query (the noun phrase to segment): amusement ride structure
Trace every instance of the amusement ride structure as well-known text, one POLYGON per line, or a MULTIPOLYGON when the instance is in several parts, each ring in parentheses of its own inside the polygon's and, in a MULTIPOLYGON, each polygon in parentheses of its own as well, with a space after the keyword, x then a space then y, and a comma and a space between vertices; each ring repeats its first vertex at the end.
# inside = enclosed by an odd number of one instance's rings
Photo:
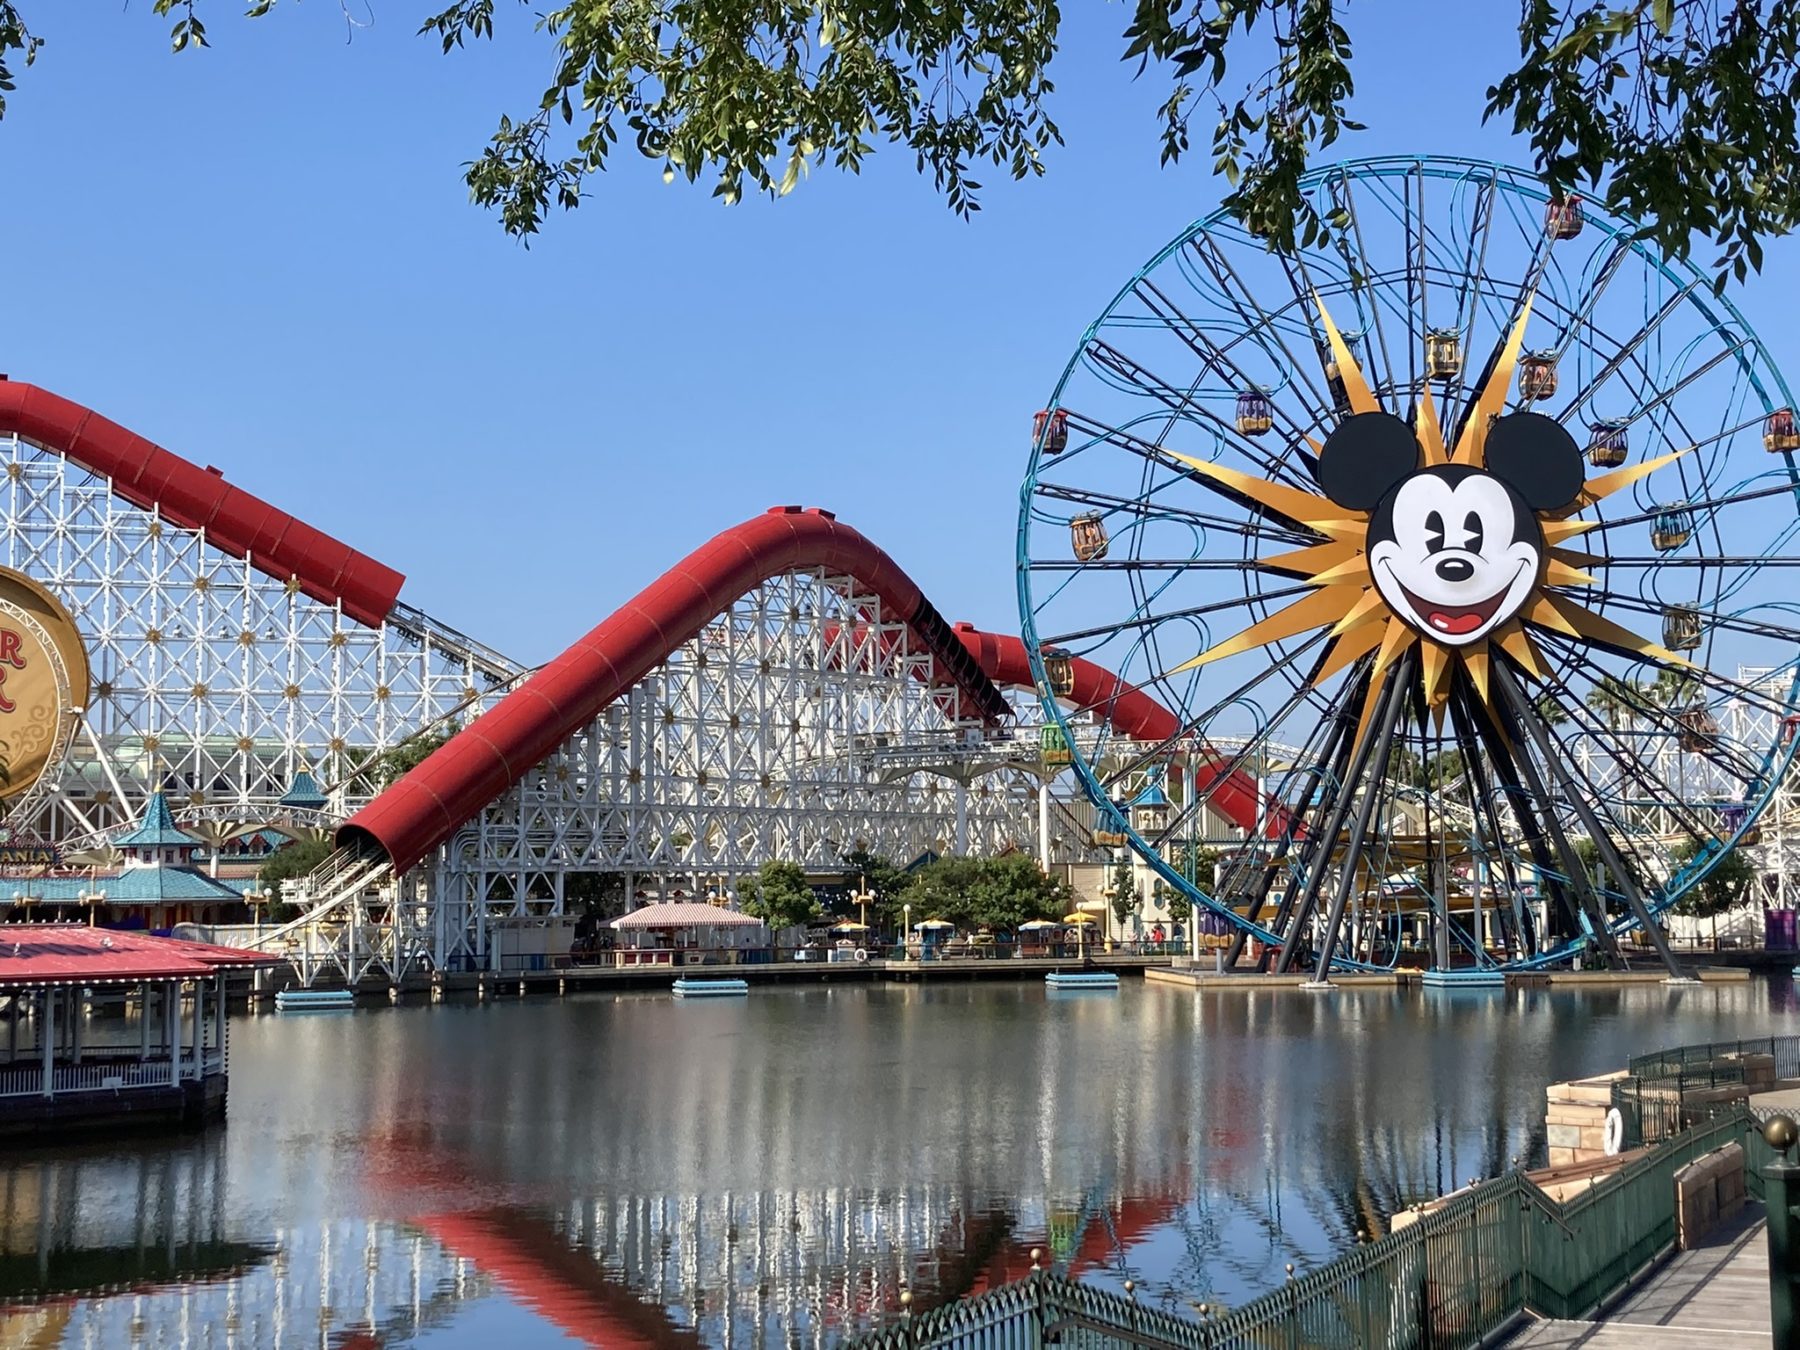
POLYGON ((1018 526, 1021 637, 950 624, 890 555, 828 512, 781 506, 716 535, 553 660, 532 670, 402 603, 400 574, 83 407, 26 384, 0 382, 6 569, 42 588, 79 631, 91 674, 66 673, 51 712, 65 748, 40 777, 5 784, 15 905, 45 876, 102 872, 157 796, 217 860, 244 842, 335 834, 338 851, 290 894, 299 916, 258 934, 316 978, 491 967, 510 949, 502 931, 564 927, 599 876, 624 900, 734 896, 742 878, 773 858, 827 871, 861 849, 893 859, 1022 849, 1050 865, 1132 856, 1157 894, 1182 896, 1278 970, 1382 967, 1419 942, 1443 970, 1627 961, 1640 943, 1669 960, 1659 922, 1733 848, 1748 850, 1776 906, 1800 898, 1800 808, 1788 788, 1795 729, 1796 424, 1787 388, 1742 316, 1694 269, 1656 257, 1624 222, 1513 171, 1459 160, 1394 158, 1327 167, 1306 180, 1330 238, 1290 254, 1273 253, 1222 212, 1195 223, 1135 274, 1086 333, 1034 428, 1018 526))
POLYGON ((1795 432, 1791 397, 1752 330, 1697 270, 1655 256, 1634 229, 1573 198, 1552 200, 1529 175, 1456 160, 1387 159, 1321 169, 1307 179, 1308 201, 1334 225, 1328 242, 1275 254, 1223 212, 1194 224, 1137 273, 1086 332, 1039 424, 1018 527, 1022 620, 1036 678, 1053 693, 1071 656, 1101 662, 1178 714, 1180 732, 1151 754, 1169 772, 1170 808, 1134 812, 1102 740, 1074 747, 1075 773, 1161 880, 1274 952, 1278 970, 1388 964, 1410 924, 1429 928, 1437 966, 1537 966, 1578 958, 1616 964, 1641 939, 1672 965, 1657 917, 1702 880, 1729 848, 1777 845, 1760 867, 1787 894, 1789 825, 1763 833, 1756 822, 1785 793, 1794 721, 1795 432), (1202 888, 1170 861, 1213 792, 1207 773, 1179 773, 1228 734, 1271 769, 1255 837, 1202 888))

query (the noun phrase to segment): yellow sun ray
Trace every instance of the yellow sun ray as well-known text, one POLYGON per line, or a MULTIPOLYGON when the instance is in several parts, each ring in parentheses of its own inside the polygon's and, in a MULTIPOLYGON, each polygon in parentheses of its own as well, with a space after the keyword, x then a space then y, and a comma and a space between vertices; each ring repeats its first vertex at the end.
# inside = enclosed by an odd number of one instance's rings
POLYGON ((1550 551, 1550 557, 1573 567, 1583 568, 1603 565, 1609 560, 1603 555, 1593 554, 1571 549, 1555 548, 1550 551))
POLYGON ((1553 602, 1549 596, 1539 594, 1519 611, 1519 618, 1526 622, 1535 624, 1569 636, 1579 636, 1578 630, 1553 602))
POLYGON ((1366 624, 1388 617, 1385 602, 1378 592, 1371 586, 1352 606, 1349 610, 1333 627, 1330 633, 1334 636, 1345 634, 1366 624))
POLYGON ((1588 520, 1539 520, 1547 544, 1555 545, 1568 538, 1574 537, 1594 528, 1600 522, 1588 520))
POLYGON ((1418 640, 1418 636, 1410 626, 1397 617, 1392 617, 1377 656, 1372 674, 1377 682, 1390 664, 1405 650, 1418 640))
POLYGON ((1166 677, 1178 675, 1202 665, 1250 650, 1319 627, 1336 617, 1349 598, 1344 587, 1325 587, 1303 597, 1167 672, 1166 677))
POLYGON ((1536 646, 1516 619, 1496 629, 1490 637, 1490 643, 1496 643, 1530 675, 1540 680, 1547 675, 1548 669, 1536 646))
POLYGON ((1422 387, 1417 408, 1417 438, 1423 451, 1423 467, 1429 467, 1446 464, 1450 461, 1443 442, 1442 430, 1438 419, 1428 380, 1422 387))
POLYGON ((1312 682, 1315 687, 1320 687, 1329 679, 1378 646, 1385 634, 1385 625, 1371 623, 1344 634, 1336 639, 1312 682))
POLYGON ((1314 585, 1339 585, 1354 582, 1363 585, 1371 584, 1372 580, 1366 555, 1360 553, 1349 559, 1315 575, 1312 579, 1314 585))
POLYGON ((1447 702, 1450 690, 1449 674, 1452 667, 1451 650, 1438 642, 1426 641, 1422 643, 1422 676, 1427 703, 1435 710, 1441 710, 1447 702))
POLYGON ((1489 645, 1481 642, 1461 652, 1462 665, 1468 672, 1472 683, 1481 702, 1485 705, 1489 700, 1489 645))
POLYGON ((1309 577, 1358 556, 1363 551, 1354 544, 1334 541, 1324 544, 1314 545, 1262 558, 1258 563, 1259 568, 1309 577))
POLYGON ((1335 524, 1350 528, 1360 513, 1351 512, 1321 496, 1276 483, 1216 464, 1164 449, 1161 453, 1222 484, 1281 515, 1311 526, 1335 524))
POLYGON ((1370 390, 1348 347, 1328 312, 1322 299, 1315 290, 1313 298, 1322 320, 1349 406, 1354 414, 1381 410, 1381 406, 1370 390))
POLYGON ((1590 610, 1563 597, 1546 594, 1533 608, 1547 604, 1556 610, 1562 622, 1557 628, 1572 635, 1681 668, 1689 668, 1691 663, 1661 645, 1648 640, 1590 610))
POLYGON ((1594 576, 1552 554, 1545 562, 1542 584, 1552 586, 1572 586, 1593 584, 1596 580, 1594 576))
POLYGON ((1495 366, 1477 398, 1476 404, 1464 425, 1450 462, 1479 468, 1484 462, 1485 444, 1489 423, 1503 409, 1534 302, 1535 294, 1528 294, 1495 366))
POLYGON ((1626 466, 1586 481, 1574 505, 1568 508, 1567 514, 1573 514, 1642 479, 1655 470, 1671 463, 1689 453, 1693 447, 1687 447, 1635 465, 1626 466))

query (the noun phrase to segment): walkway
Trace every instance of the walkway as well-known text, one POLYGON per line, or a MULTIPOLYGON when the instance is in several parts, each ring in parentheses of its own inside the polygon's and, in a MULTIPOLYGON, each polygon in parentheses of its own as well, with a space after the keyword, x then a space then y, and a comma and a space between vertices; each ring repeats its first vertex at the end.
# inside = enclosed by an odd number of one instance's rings
POLYGON ((1771 1335, 1767 1249, 1762 1206, 1751 1203, 1695 1250, 1678 1253, 1599 1322, 1547 1321, 1529 1323, 1505 1343, 1508 1347, 1548 1350, 1582 1347, 1593 1350, 1701 1347, 1769 1346, 1771 1335))

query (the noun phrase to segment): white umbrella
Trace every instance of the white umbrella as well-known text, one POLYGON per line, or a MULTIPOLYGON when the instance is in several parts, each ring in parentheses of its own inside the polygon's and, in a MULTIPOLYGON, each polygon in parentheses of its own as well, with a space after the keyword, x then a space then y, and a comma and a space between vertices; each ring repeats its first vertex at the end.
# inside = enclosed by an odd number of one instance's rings
POLYGON ((1059 928, 1064 926, 1054 921, 1044 920, 1033 920, 1018 925, 1019 931, 1036 931, 1059 928))
POLYGON ((913 925, 914 929, 952 929, 956 926, 951 922, 939 919, 927 919, 913 925))

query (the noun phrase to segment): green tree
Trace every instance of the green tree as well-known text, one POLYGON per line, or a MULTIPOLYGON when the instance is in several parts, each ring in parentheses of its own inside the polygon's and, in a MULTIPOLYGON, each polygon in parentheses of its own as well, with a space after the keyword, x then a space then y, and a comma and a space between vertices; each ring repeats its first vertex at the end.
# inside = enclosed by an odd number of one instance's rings
MULTIPOLYGON (((907 149, 959 214, 977 212, 983 164, 1020 179, 1044 173, 1046 153, 1063 138, 1049 111, 1062 10, 1056 0, 949 0, 933 5, 837 5, 815 0, 560 0, 535 17, 551 76, 545 87, 495 96, 514 105, 464 171, 471 194, 518 237, 536 233, 552 206, 571 210, 621 145, 670 179, 705 180, 726 205, 753 191, 786 196, 817 166, 857 172, 880 140, 907 149)), ((1696 238, 1717 244, 1720 279, 1761 267, 1761 240, 1791 232, 1800 216, 1794 166, 1800 162, 1800 5, 1749 0, 1527 0, 1520 7, 1518 57, 1462 52, 1475 80, 1489 72, 1486 114, 1529 136, 1535 164, 1552 193, 1598 191, 1608 206, 1640 220, 1657 251, 1687 257, 1696 238)), ((1349 116, 1354 84, 1348 0, 1132 0, 1123 9, 1122 56, 1165 82, 1156 121, 1164 163, 1186 156, 1195 133, 1207 138, 1214 166, 1233 188, 1225 203, 1275 248, 1316 240, 1349 222, 1339 211, 1323 216, 1301 193, 1300 178, 1313 155, 1361 126, 1349 116)), ((497 0, 451 0, 419 29, 449 53, 495 33, 497 0)), ((44 45, 24 14, 55 16, 49 0, 0 0, 0 60, 31 65, 44 45)), ((152 0, 155 12, 172 16, 175 51, 204 49, 214 0, 152 0)), ((0 63, 0 114, 16 75, 0 63)), ((249 16, 268 15, 277 0, 246 0, 249 16)))
POLYGON ((391 786, 449 741, 461 728, 454 722, 437 727, 423 730, 368 760, 366 768, 372 788, 379 792, 391 786))
MULTIPOLYGON (((1741 850, 1733 849, 1721 856, 1706 877, 1687 891, 1675 905, 1675 912, 1686 917, 1711 920, 1715 946, 1717 939, 1717 918, 1746 903, 1758 876, 1755 865, 1741 850)), ((1716 846, 1712 841, 1702 841, 1691 836, 1672 849, 1672 859, 1677 870, 1691 863, 1705 851, 1716 846)))
POLYGON ((1137 912, 1139 905, 1132 865, 1128 858, 1122 857, 1116 862, 1109 879, 1109 903, 1112 915, 1122 932, 1132 916, 1137 912))
POLYGON ((744 912, 761 920, 776 932, 823 917, 816 894, 807 883, 804 871, 799 865, 791 862, 768 861, 759 868, 756 885, 743 903, 744 912))
POLYGON ((259 887, 271 897, 266 917, 275 922, 283 922, 297 916, 296 907, 280 899, 282 882, 310 875, 333 851, 335 844, 328 838, 298 840, 284 845, 269 856, 258 870, 259 887))
POLYGON ((855 876, 859 885, 875 896, 869 912, 869 922, 879 927, 890 927, 898 922, 900 896, 908 884, 908 875, 888 860, 865 849, 856 849, 841 856, 847 871, 855 876))
POLYGON ((913 873, 900 897, 913 908, 915 919, 940 918, 964 928, 982 926, 1011 931, 1026 921, 1058 917, 1071 899, 1063 881, 1045 874, 1034 859, 1019 853, 995 858, 940 858, 913 873))

